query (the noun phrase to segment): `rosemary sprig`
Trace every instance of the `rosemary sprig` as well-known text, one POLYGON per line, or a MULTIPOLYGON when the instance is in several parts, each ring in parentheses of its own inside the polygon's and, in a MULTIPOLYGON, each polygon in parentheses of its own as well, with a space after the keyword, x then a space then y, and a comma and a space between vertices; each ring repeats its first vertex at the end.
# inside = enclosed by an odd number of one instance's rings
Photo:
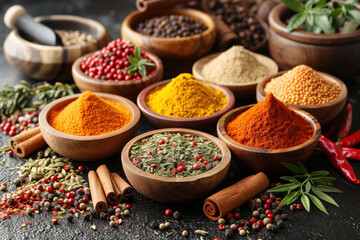
POLYGON ((283 199, 279 205, 280 206, 289 205, 294 202, 300 197, 300 199, 305 209, 309 212, 310 210, 310 199, 315 206, 328 215, 328 212, 325 207, 321 201, 322 200, 329 203, 339 207, 333 198, 326 194, 325 192, 330 193, 342 193, 342 191, 330 186, 335 179, 335 178, 328 176, 329 172, 324 170, 308 173, 305 167, 302 163, 298 162, 297 165, 289 163, 280 163, 285 167, 297 175, 291 176, 287 176, 279 177, 283 180, 290 182, 286 184, 281 185, 268 190, 268 192, 287 192, 287 195, 283 199))
POLYGON ((132 64, 126 68, 124 72, 128 72, 131 77, 132 77, 134 73, 138 71, 142 77, 146 77, 147 74, 146 67, 155 67, 155 64, 150 62, 146 59, 141 59, 141 51, 139 46, 137 44, 135 47, 134 55, 133 57, 127 56, 128 61, 132 64))

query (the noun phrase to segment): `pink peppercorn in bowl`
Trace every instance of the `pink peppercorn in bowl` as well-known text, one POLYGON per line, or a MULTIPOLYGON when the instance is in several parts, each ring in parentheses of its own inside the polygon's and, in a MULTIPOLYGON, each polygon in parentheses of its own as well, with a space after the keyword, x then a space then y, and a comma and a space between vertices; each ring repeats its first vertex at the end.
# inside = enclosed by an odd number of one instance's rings
MULTIPOLYGON (((119 95, 134 100, 136 99, 138 93, 143 89, 152 84, 161 81, 163 74, 163 65, 161 60, 155 55, 149 52, 141 50, 142 53, 141 58, 142 60, 144 56, 151 63, 155 64, 155 69, 147 72, 147 76, 143 77, 137 72, 131 77, 123 71, 119 74, 116 73, 120 68, 124 69, 131 64, 126 58, 126 54, 121 58, 121 51, 117 52, 120 56, 113 64, 109 60, 110 67, 107 74, 104 72, 105 67, 102 68, 100 75, 96 68, 102 66, 95 66, 100 64, 106 65, 105 60, 98 63, 99 59, 99 54, 106 55, 99 52, 92 52, 77 59, 72 66, 72 73, 74 81, 81 92, 88 90, 95 92, 109 93, 119 95), (89 67, 84 66, 84 60, 89 62, 94 61, 95 57, 97 62, 89 67), (114 72, 109 76, 110 71, 114 72), (118 65, 118 61, 123 62, 118 65), (95 53, 97 56, 93 57, 95 53)), ((117 54, 115 50, 113 54, 117 54)), ((110 47, 105 47, 110 49, 112 52, 110 47)))

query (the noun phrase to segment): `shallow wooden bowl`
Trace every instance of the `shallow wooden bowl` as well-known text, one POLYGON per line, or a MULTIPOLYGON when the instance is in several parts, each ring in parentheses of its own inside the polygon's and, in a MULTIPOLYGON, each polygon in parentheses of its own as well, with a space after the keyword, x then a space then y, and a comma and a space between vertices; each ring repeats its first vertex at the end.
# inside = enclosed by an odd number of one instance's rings
POLYGON ((206 133, 194 130, 181 128, 168 128, 164 129, 154 130, 140 135, 134 138, 125 145, 121 154, 123 169, 127 178, 132 186, 141 194, 149 198, 160 202, 173 203, 183 203, 203 196, 221 183, 228 171, 230 165, 231 155, 230 151, 224 142, 213 136, 206 133), (215 143, 220 150, 223 157, 219 164, 214 168, 197 176, 181 178, 168 178, 147 173, 134 166, 129 157, 130 153, 129 152, 133 144, 141 139, 149 137, 157 133, 162 133, 167 132, 189 134, 196 136, 202 137, 215 143))
POLYGON ((220 117, 226 112, 233 108, 235 102, 235 98, 232 92, 228 89, 224 87, 211 83, 205 83, 211 86, 215 89, 220 89, 225 95, 228 99, 228 103, 224 108, 217 112, 213 114, 207 116, 194 118, 178 118, 170 117, 158 114, 152 111, 147 105, 145 101, 147 94, 152 91, 155 87, 169 83, 172 80, 166 80, 152 85, 148 87, 141 91, 137 98, 137 103, 142 113, 149 122, 154 126, 158 128, 173 127, 178 127, 198 129, 203 129, 215 124, 220 117))
POLYGON ((158 9, 146 12, 135 11, 124 19, 121 29, 121 35, 123 39, 127 39, 144 49, 154 53, 159 56, 171 59, 178 59, 191 58, 195 59, 205 54, 210 51, 215 41, 216 35, 215 23, 208 14, 194 9, 178 9, 158 9), (134 29, 137 24, 147 19, 157 16, 162 16, 165 15, 183 15, 200 21, 209 28, 202 33, 187 37, 175 38, 166 38, 154 37, 137 32, 134 29))
POLYGON ((109 82, 109 81, 92 78, 88 76, 82 71, 80 67, 82 62, 85 58, 89 57, 94 54, 94 52, 83 56, 77 59, 74 63, 72 67, 72 73, 74 81, 81 92, 88 90, 95 92, 99 92, 108 93, 119 95, 130 99, 135 101, 138 94, 141 90, 150 85, 157 82, 161 81, 163 76, 163 65, 161 59, 155 55, 147 51, 146 54, 149 58, 155 62, 156 66, 156 71, 152 74, 141 79, 137 80, 124 81, 116 82, 109 82))
POLYGON ((49 16, 37 17, 36 20, 54 29, 78 31, 91 35, 95 40, 95 42, 91 42, 81 45, 67 47, 57 46, 47 46, 31 42, 19 35, 17 31, 13 31, 9 34, 4 43, 4 53, 6 58, 10 65, 17 69, 29 77, 41 80, 71 80, 71 66, 76 59, 83 55, 106 46, 111 39, 103 25, 98 22, 91 19, 70 15, 51 15, 49 16))
POLYGON ((309 140, 302 144, 290 148, 282 149, 263 149, 251 147, 238 143, 229 136, 226 131, 226 127, 227 123, 240 114, 251 108, 254 104, 234 109, 219 119, 217 126, 217 131, 218 137, 226 143, 226 144, 238 158, 238 160, 247 166, 252 171, 257 172, 261 171, 275 173, 287 170, 279 163, 283 162, 294 163, 298 161, 303 162, 312 154, 316 147, 321 133, 321 126, 315 117, 304 111, 292 107, 294 111, 302 116, 310 123, 314 130, 314 134, 309 140))
MULTIPOLYGON (((259 82, 253 82, 255 83, 237 84, 219 84, 222 86, 229 88, 234 94, 236 98, 246 98, 254 96, 256 93, 256 87, 258 83, 259 82)), ((203 71, 203 66, 222 53, 215 53, 210 55, 209 55, 202 58, 195 62, 195 63, 192 68, 192 72, 196 79, 203 81, 208 81, 203 74, 202 69, 203 71)), ((269 71, 269 76, 278 72, 278 67, 277 65, 272 59, 260 54, 254 53, 253 53, 258 61, 267 67, 269 71)), ((223 63, 226 64, 228 63, 223 63)))
POLYGON ((116 131, 101 135, 93 136, 77 136, 64 133, 57 130, 50 126, 47 119, 48 117, 48 113, 56 106, 64 106, 77 99, 82 94, 77 94, 61 98, 49 104, 40 112, 39 121, 41 132, 47 144, 56 152, 71 159, 81 161, 93 161, 107 158, 121 151, 122 147, 134 136, 137 129, 140 118, 140 111, 134 103, 127 99, 116 95, 103 93, 95 93, 100 97, 106 100, 120 103, 126 106, 132 113, 132 119, 128 125, 116 131))
MULTIPOLYGON (((335 118, 336 118, 341 111, 344 106, 346 102, 347 96, 347 88, 345 84, 339 79, 331 75, 321 72, 317 72, 326 79, 339 85, 341 90, 339 97, 329 102, 324 104, 312 105, 296 105, 288 103, 285 103, 286 105, 303 110, 309 113, 315 117, 319 121, 322 126, 330 122, 335 118)), ((258 84, 256 92, 257 101, 259 102, 263 100, 266 95, 264 89, 267 83, 273 78, 283 75, 287 71, 283 71, 272 75, 264 79, 258 84)))

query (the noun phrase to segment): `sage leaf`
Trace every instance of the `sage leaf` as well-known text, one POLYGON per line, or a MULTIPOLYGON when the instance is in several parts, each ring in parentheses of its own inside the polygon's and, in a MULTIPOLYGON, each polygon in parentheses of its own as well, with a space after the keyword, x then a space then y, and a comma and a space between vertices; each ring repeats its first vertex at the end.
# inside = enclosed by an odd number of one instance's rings
POLYGON ((135 58, 139 60, 141 57, 141 51, 139 46, 137 44, 135 47, 135 58))
POLYGON ((302 173, 307 174, 308 174, 308 173, 305 167, 302 163, 298 161, 297 164, 299 168, 302 172, 302 173))
POLYGON ((267 191, 270 192, 281 192, 290 191, 295 189, 300 186, 300 182, 299 184, 290 183, 288 184, 284 184, 273 188, 267 191))
POLYGON ((310 212, 310 200, 308 196, 304 194, 301 196, 301 201, 305 209, 309 212, 310 212))
POLYGON ((317 26, 325 33, 334 33, 335 31, 335 30, 332 26, 328 16, 324 15, 320 16, 317 16, 315 21, 317 22, 317 26))
POLYGON ((321 191, 323 192, 336 193, 342 193, 342 191, 336 188, 328 186, 320 185, 319 184, 316 188, 321 191))
POLYGON ((318 209, 322 211, 328 215, 329 215, 325 207, 321 201, 315 196, 311 194, 308 194, 308 196, 309 196, 311 200, 318 209))
POLYGON ((328 173, 330 172, 323 170, 321 171, 315 171, 310 174, 312 177, 324 177, 330 174, 328 173))
POLYGON ((279 178, 286 181, 290 181, 292 179, 296 179, 294 177, 288 176, 283 176, 279 178))
POLYGON ((305 192, 308 193, 310 192, 312 186, 311 185, 310 181, 307 181, 306 185, 305 186, 305 192))
POLYGON ((281 0, 286 6, 292 10, 297 12, 301 12, 305 10, 305 9, 304 5, 300 2, 295 0, 281 0))
POLYGON ((302 171, 297 165, 289 163, 283 162, 281 162, 282 165, 291 171, 297 174, 299 174, 303 173, 302 171))
POLYGON ((296 197, 297 199, 299 192, 292 192, 290 193, 284 197, 280 204, 278 205, 281 206, 287 205, 296 197))
POLYGON ((306 15, 305 15, 302 13, 298 13, 291 17, 291 18, 287 26, 287 30, 290 32, 292 31, 303 24, 304 23, 306 19, 306 15))
POLYGON ((338 207, 340 206, 335 202, 335 200, 333 198, 319 190, 315 187, 313 187, 312 190, 313 193, 319 198, 325 201, 338 207))

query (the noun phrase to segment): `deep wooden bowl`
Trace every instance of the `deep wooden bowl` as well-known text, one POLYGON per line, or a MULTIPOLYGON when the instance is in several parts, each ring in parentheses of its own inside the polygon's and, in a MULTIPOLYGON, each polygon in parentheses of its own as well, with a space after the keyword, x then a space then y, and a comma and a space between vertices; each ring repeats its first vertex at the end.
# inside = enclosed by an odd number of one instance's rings
MULTIPOLYGON (((235 84, 219 84, 222 86, 229 88, 234 94, 236 98, 246 98, 254 96, 256 93, 256 87, 258 83, 259 82, 253 82, 255 83, 235 84)), ((203 66, 216 57, 222 53, 215 53, 210 55, 209 55, 202 58, 195 62, 194 66, 193 64, 192 72, 196 79, 203 81, 205 81, 212 82, 208 80, 207 80, 203 74, 202 69, 203 71, 203 66)), ((269 76, 278 72, 278 67, 276 63, 271 59, 263 55, 255 53, 253 53, 258 61, 267 67, 269 71, 269 76)))
MULTIPOLYGON (((339 79, 331 75, 322 72, 318 72, 321 76, 330 81, 339 85, 340 89, 340 94, 338 98, 324 104, 312 105, 297 105, 286 103, 285 104, 291 107, 300 109, 305 111, 309 113, 315 117, 320 123, 323 126, 331 121, 338 116, 344 106, 346 102, 347 96, 348 91, 346 85, 339 79)), ((264 89, 267 83, 273 78, 283 75, 287 71, 283 71, 269 76, 261 81, 258 85, 256 91, 256 97, 258 102, 262 101, 266 95, 264 89)))
POLYGON ((134 103, 127 99, 116 95, 104 93, 95 93, 100 97, 106 100, 120 103, 126 106, 132 113, 132 119, 128 125, 116 131, 101 135, 93 136, 77 136, 64 133, 57 130, 50 126, 48 122, 48 114, 55 106, 60 107, 68 104, 78 98, 82 94, 77 94, 61 98, 49 104, 40 112, 39 121, 41 132, 47 144, 56 152, 71 159, 81 161, 93 161, 107 158, 121 151, 122 147, 134 136, 138 126, 140 118, 140 111, 134 103))
POLYGON ((111 39, 103 25, 98 22, 91 19, 70 15, 52 15, 48 16, 38 17, 34 20, 36 20, 54 29, 70 30, 83 32, 92 36, 95 40, 95 42, 91 42, 81 45, 67 47, 55 46, 48 46, 34 43, 27 40, 21 36, 14 30, 9 34, 4 43, 4 53, 6 58, 10 65, 17 69, 29 77, 41 80, 56 80, 58 81, 71 79, 71 66, 76 59, 83 55, 106 46, 111 39))
POLYGON ((208 127, 214 125, 221 116, 226 112, 233 108, 235 102, 235 98, 232 92, 228 89, 224 87, 211 83, 205 83, 211 86, 215 89, 220 89, 228 98, 228 102, 224 108, 219 111, 207 116, 194 118, 178 118, 170 117, 158 114, 152 111, 147 105, 145 100, 148 93, 152 91, 155 87, 169 83, 172 80, 166 80, 152 85, 148 87, 141 91, 137 98, 137 103, 142 113, 149 122, 154 126, 158 128, 173 127, 177 127, 199 129, 203 129, 208 127))
POLYGON ((230 165, 231 155, 230 151, 224 142, 213 136, 206 133, 189 129, 179 128, 167 128, 165 129, 154 130, 140 135, 134 138, 126 144, 121 154, 123 169, 127 178, 132 186, 141 194, 149 198, 160 202, 173 203, 183 203, 203 196, 221 183, 228 171, 230 165), (167 132, 189 134, 196 136, 202 137, 215 143, 220 150, 223 157, 219 164, 215 168, 196 176, 181 178, 168 178, 147 173, 135 166, 129 158, 130 153, 129 152, 133 144, 141 139, 149 137, 157 133, 162 133, 167 132))
POLYGON ((279 163, 283 162, 294 163, 298 161, 303 162, 312 154, 316 147, 321 133, 321 126, 315 117, 304 111, 292 107, 294 111, 302 116, 310 123, 314 130, 314 134, 309 140, 302 144, 290 148, 282 149, 263 149, 251 147, 238 143, 229 136, 226 131, 226 127, 227 123, 240 114, 251 108, 254 104, 233 109, 220 118, 217 125, 217 131, 218 137, 226 143, 226 144, 238 158, 239 161, 247 166, 252 171, 257 172, 261 171, 275 173, 287 170, 279 163))
POLYGON ((301 64, 305 64, 310 66, 315 69, 335 75, 339 77, 345 77, 350 76, 360 70, 360 29, 352 33, 340 34, 319 34, 303 31, 299 31, 287 32, 286 26, 284 22, 286 18, 291 17, 291 12, 284 4, 280 4, 271 11, 269 17, 270 34, 269 43, 269 48, 271 56, 278 64, 281 69, 290 69, 301 64))
POLYGON ((176 8, 172 9, 158 9, 146 12, 142 12, 136 11, 126 17, 122 23, 121 32, 122 39, 127 39, 144 49, 154 53, 159 56, 171 59, 180 59, 191 58, 195 59, 205 54, 210 51, 215 41, 216 35, 215 23, 210 16, 203 12, 193 9, 179 9, 176 8), (133 29, 137 24, 145 20, 156 16, 173 15, 182 15, 201 21, 209 28, 202 33, 187 37, 175 38, 166 38, 154 37, 137 32, 133 29))
POLYGON ((101 92, 114 94, 122 96, 130 99, 135 101, 138 94, 141 90, 150 85, 157 82, 161 81, 163 76, 163 65, 161 59, 155 55, 147 51, 146 54, 149 58, 155 62, 156 66, 156 71, 152 74, 141 79, 137 80, 114 82, 109 82, 109 81, 92 78, 88 76, 82 71, 80 67, 82 62, 86 57, 90 57, 94 52, 83 56, 77 59, 74 63, 72 67, 72 73, 74 81, 81 92, 88 90, 95 92, 101 92))

